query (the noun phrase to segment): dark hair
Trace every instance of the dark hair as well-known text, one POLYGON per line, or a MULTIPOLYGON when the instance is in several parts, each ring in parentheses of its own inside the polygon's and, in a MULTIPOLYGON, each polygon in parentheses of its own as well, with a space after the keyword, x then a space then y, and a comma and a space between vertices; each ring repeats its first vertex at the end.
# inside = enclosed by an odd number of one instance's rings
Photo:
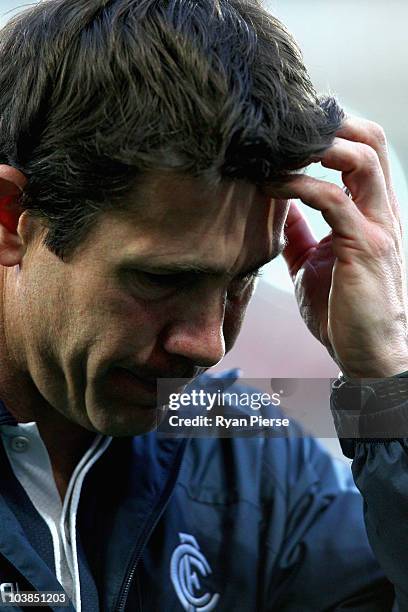
POLYGON ((305 166, 311 157, 324 151, 330 144, 344 117, 334 98, 317 98, 295 41, 280 22, 264 10, 256 0, 66 0, 44 0, 14 17, 0 32, 0 161, 18 168, 29 178, 21 206, 47 221, 46 245, 62 257, 82 239, 98 211, 120 204, 146 170, 167 169, 206 177, 213 181, 238 178, 261 184, 305 166))

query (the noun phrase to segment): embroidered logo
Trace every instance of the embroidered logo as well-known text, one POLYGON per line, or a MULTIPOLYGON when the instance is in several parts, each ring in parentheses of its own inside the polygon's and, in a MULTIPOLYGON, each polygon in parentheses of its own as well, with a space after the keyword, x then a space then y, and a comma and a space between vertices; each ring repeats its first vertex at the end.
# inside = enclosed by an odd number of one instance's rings
POLYGON ((211 612, 215 607, 221 595, 208 593, 200 594, 201 587, 198 573, 204 577, 212 573, 211 569, 194 536, 183 533, 179 533, 179 537, 181 542, 175 549, 172 555, 170 565, 170 573, 172 582, 177 595, 184 609, 188 612, 211 612))

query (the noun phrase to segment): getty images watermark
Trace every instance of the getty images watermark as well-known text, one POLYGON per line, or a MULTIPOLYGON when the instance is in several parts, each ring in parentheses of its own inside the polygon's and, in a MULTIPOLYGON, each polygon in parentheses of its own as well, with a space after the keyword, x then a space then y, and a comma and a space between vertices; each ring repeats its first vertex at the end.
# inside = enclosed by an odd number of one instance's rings
POLYGON ((195 437, 234 437, 249 436, 276 437, 312 435, 321 438, 393 438, 408 437, 408 379, 399 379, 395 393, 401 401, 395 402, 391 411, 387 405, 381 405, 381 393, 377 390, 377 402, 369 402, 375 393, 373 385, 378 379, 365 379, 359 382, 361 387, 342 394, 341 399, 331 391, 338 388, 338 380, 332 378, 296 379, 292 378, 276 379, 211 378, 201 377, 189 384, 186 380, 162 379, 158 382, 158 409, 157 430, 160 435, 172 437, 178 436, 195 437))
POLYGON ((162 408, 157 430, 162 434, 173 436, 183 435, 196 437, 205 436, 231 437, 241 435, 263 435, 267 430, 270 435, 287 435, 291 419, 280 410, 284 389, 264 389, 247 385, 248 381, 240 381, 239 388, 229 380, 223 381, 222 379, 206 380, 206 384, 187 387, 184 380, 160 380, 158 387, 159 404, 162 408))
POLYGON ((242 409, 248 409, 252 411, 259 411, 263 408, 280 406, 281 400, 280 393, 250 392, 235 392, 221 391, 209 392, 202 389, 194 389, 189 392, 170 393, 168 404, 169 411, 178 411, 182 408, 198 408, 208 413, 221 408, 231 410, 232 406, 238 409, 235 414, 230 412, 212 415, 206 414, 187 415, 183 414, 170 414, 167 421, 171 427, 188 427, 236 429, 242 430, 251 427, 270 427, 277 428, 289 426, 289 419, 282 416, 266 416, 262 414, 245 414, 242 409))

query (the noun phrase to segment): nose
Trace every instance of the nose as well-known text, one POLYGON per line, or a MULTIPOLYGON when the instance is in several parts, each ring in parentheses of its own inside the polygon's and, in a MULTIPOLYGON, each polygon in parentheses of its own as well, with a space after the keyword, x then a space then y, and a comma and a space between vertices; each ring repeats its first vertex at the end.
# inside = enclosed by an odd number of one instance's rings
POLYGON ((223 330, 225 310, 225 296, 219 295, 190 296, 179 310, 174 313, 172 320, 165 331, 163 344, 163 348, 167 353, 184 357, 197 366, 210 367, 218 363, 225 356, 225 343, 223 330))

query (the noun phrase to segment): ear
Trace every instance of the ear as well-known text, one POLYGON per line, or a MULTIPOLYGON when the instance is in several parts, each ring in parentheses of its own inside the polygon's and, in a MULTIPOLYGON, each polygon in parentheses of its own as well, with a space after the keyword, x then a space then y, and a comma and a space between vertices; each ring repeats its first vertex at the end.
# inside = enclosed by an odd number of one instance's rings
POLYGON ((27 181, 26 177, 17 169, 7 165, 0 164, 0 265, 9 267, 14 266, 20 263, 25 251, 25 246, 18 230, 19 222, 22 211, 20 205, 20 198, 27 181))

